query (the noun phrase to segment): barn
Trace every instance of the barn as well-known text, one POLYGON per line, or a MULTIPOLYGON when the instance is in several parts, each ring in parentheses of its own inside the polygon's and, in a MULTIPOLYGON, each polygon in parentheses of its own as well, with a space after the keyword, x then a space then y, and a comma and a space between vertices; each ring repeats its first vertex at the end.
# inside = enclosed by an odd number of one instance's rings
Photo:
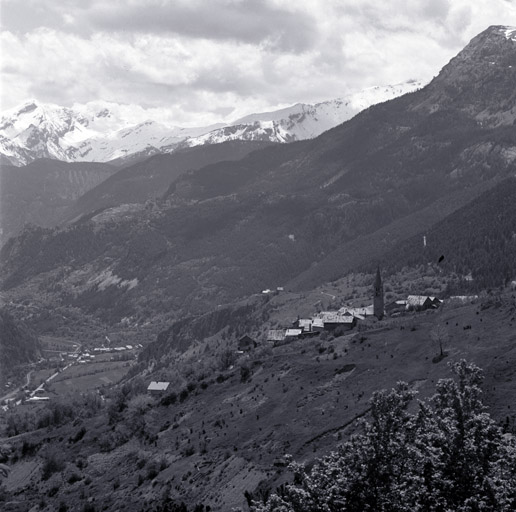
POLYGON ((158 382, 152 381, 149 385, 147 389, 148 393, 152 394, 153 395, 160 395, 164 394, 167 390, 170 384, 170 382, 158 382))

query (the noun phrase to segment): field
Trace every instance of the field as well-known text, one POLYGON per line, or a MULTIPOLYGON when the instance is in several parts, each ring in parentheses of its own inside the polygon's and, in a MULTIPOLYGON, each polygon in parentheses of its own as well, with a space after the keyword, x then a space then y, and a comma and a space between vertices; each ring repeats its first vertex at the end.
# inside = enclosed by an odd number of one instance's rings
POLYGON ((48 336, 40 336, 42 347, 45 350, 57 352, 73 352, 76 348, 80 347, 81 343, 77 341, 71 340, 65 338, 48 336))
POLYGON ((35 371, 31 374, 30 382, 32 387, 37 387, 57 371, 56 370, 55 368, 45 368, 47 369, 42 369, 35 371))
POLYGON ((78 363, 71 366, 59 374, 47 387, 48 390, 57 395, 79 393, 91 391, 95 389, 112 385, 118 383, 123 376, 127 373, 131 363, 126 361, 118 362, 94 362, 83 364, 78 363))

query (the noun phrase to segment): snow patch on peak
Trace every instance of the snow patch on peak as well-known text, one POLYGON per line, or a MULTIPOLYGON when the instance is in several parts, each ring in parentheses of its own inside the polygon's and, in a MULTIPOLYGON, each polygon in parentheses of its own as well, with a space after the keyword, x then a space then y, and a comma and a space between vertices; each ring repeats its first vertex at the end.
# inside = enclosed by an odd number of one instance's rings
POLYGON ((516 42, 516 27, 508 26, 504 26, 500 28, 500 32, 502 32, 506 38, 506 39, 511 40, 516 42))

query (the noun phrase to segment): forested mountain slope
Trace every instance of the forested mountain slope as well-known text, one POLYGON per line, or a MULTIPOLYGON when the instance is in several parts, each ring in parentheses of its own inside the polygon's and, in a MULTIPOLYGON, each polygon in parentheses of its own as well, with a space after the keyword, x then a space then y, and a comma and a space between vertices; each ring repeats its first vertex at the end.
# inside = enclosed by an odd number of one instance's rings
POLYGON ((22 229, 25 223, 32 223, 45 227, 52 227, 58 224, 62 219, 65 211, 82 195, 115 173, 117 169, 107 164, 93 163, 69 163, 47 159, 41 159, 33 162, 26 166, 18 167, 7 165, 0 166, 0 245, 6 241, 8 237, 17 235, 22 229))
POLYGON ((21 323, 16 320, 2 308, 0 311, 0 384, 5 383, 5 379, 11 375, 17 366, 27 364, 36 360, 40 353, 40 347, 38 338, 33 332, 21 323))
POLYGON ((405 266, 415 266, 428 263, 439 264, 443 271, 454 272, 465 277, 469 275, 474 280, 460 284, 464 289, 477 290, 508 285, 511 280, 516 280, 516 177, 507 179, 426 231, 398 245, 385 255, 383 262, 386 271, 401 269, 405 266))
POLYGON ((136 323, 162 311, 177 316, 201 312, 267 288, 284 285, 335 250, 345 248, 405 217, 409 229, 399 231, 398 240, 406 239, 415 233, 410 218, 442 200, 448 205, 442 212, 434 207, 436 222, 515 171, 516 141, 512 115, 507 106, 514 94, 516 42, 507 37, 502 27, 491 27, 477 37, 425 88, 371 108, 313 140, 264 148, 233 162, 220 162, 180 176, 171 186, 163 200, 147 207, 138 204, 106 211, 58 231, 31 230, 5 246, 2 253, 4 289, 20 288, 35 280, 51 300, 67 302, 116 322, 125 317, 136 323))

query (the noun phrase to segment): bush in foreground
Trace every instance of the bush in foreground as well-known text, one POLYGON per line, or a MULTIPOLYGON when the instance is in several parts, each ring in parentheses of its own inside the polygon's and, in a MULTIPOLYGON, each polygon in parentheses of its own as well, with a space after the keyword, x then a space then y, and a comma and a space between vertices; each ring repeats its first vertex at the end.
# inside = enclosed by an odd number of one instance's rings
POLYGON ((427 402, 418 402, 417 412, 409 412, 409 405, 413 402, 415 394, 406 383, 400 383, 391 391, 376 391, 371 400, 371 420, 365 423, 364 433, 353 437, 334 452, 315 463, 310 471, 296 462, 290 466, 294 473, 294 482, 283 486, 264 503, 257 499, 252 502, 251 511, 256 512, 331 512, 335 511, 370 512, 507 512, 516 510, 516 443, 514 437, 504 434, 485 411, 481 398, 482 371, 474 365, 461 361, 450 366, 457 379, 443 379, 438 382, 435 395, 427 402))

